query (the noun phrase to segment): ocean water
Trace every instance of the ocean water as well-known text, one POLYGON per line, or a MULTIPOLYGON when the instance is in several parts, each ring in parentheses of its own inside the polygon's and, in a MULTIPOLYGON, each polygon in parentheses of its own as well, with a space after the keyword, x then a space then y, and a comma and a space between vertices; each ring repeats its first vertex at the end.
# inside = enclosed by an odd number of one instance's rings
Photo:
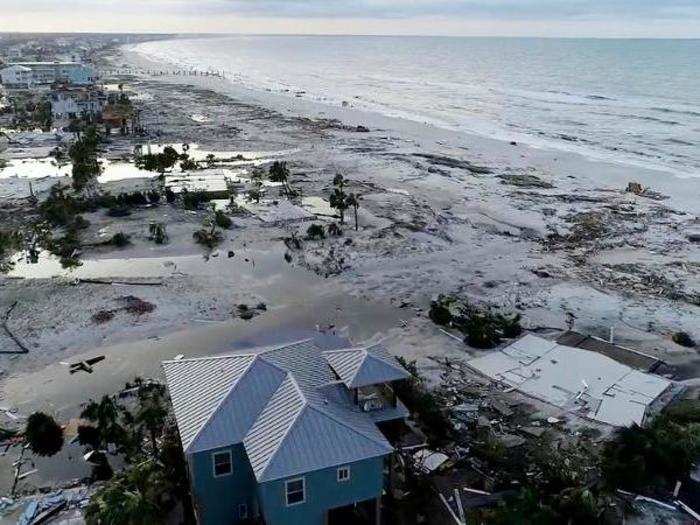
POLYGON ((589 156, 640 166, 659 168, 680 177, 700 177, 700 40, 624 40, 493 38, 321 36, 230 36, 148 42, 135 46, 135 50, 151 58, 181 67, 223 71, 227 80, 249 88, 272 90, 294 96, 300 95, 336 106, 346 101, 359 108, 502 139, 579 152, 589 156))

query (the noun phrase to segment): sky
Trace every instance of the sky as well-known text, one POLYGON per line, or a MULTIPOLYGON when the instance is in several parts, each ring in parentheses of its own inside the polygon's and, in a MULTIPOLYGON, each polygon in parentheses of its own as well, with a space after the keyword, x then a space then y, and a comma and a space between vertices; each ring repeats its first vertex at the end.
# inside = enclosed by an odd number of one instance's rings
POLYGON ((700 0, 0 0, 0 31, 59 32, 254 33, 331 34, 416 34, 421 35, 598 37, 700 38, 700 0))

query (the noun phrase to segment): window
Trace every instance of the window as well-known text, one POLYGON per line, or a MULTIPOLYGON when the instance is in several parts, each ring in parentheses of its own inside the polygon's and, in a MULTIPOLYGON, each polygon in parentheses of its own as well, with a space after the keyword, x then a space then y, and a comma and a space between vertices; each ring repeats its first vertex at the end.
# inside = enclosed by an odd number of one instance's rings
POLYGON ((213 461, 213 471, 214 477, 220 477, 232 474, 232 459, 230 451, 225 451, 223 452, 217 452, 212 455, 213 461))
POLYGON ((285 484, 286 494, 286 505, 291 506, 301 504, 305 502, 305 482, 304 478, 299 478, 287 481, 285 484))
POLYGON ((243 520, 248 518, 248 505, 244 503, 245 504, 239 504, 238 508, 239 518, 239 519, 243 520))
POLYGON ((344 467, 339 467, 337 471, 337 481, 340 482, 345 482, 350 480, 350 467, 348 466, 342 466, 344 467))

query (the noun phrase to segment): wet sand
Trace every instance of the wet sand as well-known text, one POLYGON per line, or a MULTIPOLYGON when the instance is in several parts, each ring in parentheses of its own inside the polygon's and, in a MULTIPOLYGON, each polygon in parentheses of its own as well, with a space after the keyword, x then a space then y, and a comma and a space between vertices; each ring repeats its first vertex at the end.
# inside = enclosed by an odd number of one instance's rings
MULTIPOLYGON (((112 218, 99 211, 85 216, 92 224, 85 236, 96 240, 123 230, 133 237, 131 247, 85 249, 83 267, 67 274, 49 260, 37 266, 19 265, 9 277, 0 277, 0 312, 19 300, 10 324, 31 347, 30 355, 0 356, 0 406, 16 407, 24 414, 41 407, 64 419, 74 416, 86 399, 114 391, 136 375, 160 377, 160 362, 180 354, 190 357, 305 337, 318 327, 348 328, 347 334, 356 341, 383 334, 393 352, 415 360, 428 377, 439 378, 440 368, 431 357, 468 358, 478 352, 441 333, 425 316, 431 297, 439 293, 451 293, 522 313, 526 327, 565 327, 565 311, 576 314, 576 329, 604 337, 613 326, 618 340, 685 367, 686 373, 698 354, 671 343, 670 333, 683 329, 699 339, 700 248, 688 240, 686 233, 697 227, 699 180, 673 178, 667 174, 590 160, 574 154, 514 145, 401 120, 272 93, 254 92, 212 78, 125 78, 140 95, 144 123, 154 134, 153 143, 199 143, 204 150, 222 152, 285 152, 277 157, 290 162, 293 183, 309 199, 327 198, 335 172, 345 173, 349 190, 362 195, 358 233, 349 219, 343 238, 304 242, 285 263, 283 238, 294 232, 302 239, 309 223, 267 224, 250 215, 236 216, 217 257, 193 243, 192 234, 207 214, 165 205, 135 210, 129 218, 112 218), (157 305, 153 313, 135 317, 121 312, 110 322, 98 325, 91 318, 97 311, 116 307, 130 294, 157 305), (160 279, 161 286, 115 286, 75 282, 82 277, 160 279), (63 363, 97 355, 108 356, 91 374, 70 375, 63 363), (148 222, 165 221, 171 242, 158 247, 148 240, 148 222), (670 197, 663 201, 624 192, 624 188, 634 179, 670 197), (268 309, 248 322, 235 317, 236 305, 265 303, 268 309)), ((150 179, 104 181, 112 190, 149 188, 150 179)), ((72 477, 75 470, 57 468, 44 471, 32 484, 72 477)), ((130 153, 135 142, 115 138, 108 147, 111 157, 130 153)), ((118 64, 149 65, 143 58, 126 53, 112 58, 118 64)), ((333 220, 321 213, 314 221, 326 225, 333 220)), ((54 181, 36 184, 40 195, 54 181)), ((13 344, 2 337, 0 349, 13 344)))

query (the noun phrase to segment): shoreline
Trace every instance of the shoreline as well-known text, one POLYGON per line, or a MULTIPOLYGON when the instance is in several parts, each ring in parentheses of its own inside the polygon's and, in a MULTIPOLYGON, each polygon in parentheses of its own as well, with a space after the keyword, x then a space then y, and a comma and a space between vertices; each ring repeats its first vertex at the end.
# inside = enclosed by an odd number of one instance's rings
MULTIPOLYGON (((442 333, 425 315, 434 295, 445 293, 522 314, 526 329, 565 329, 565 313, 575 313, 577 330, 606 338, 613 326, 617 341, 666 360, 682 370, 681 378, 690 385, 700 370, 697 352, 674 345, 669 334, 682 329, 699 339, 700 246, 686 238, 698 220, 671 207, 693 198, 689 194, 662 201, 625 192, 628 181, 645 181, 627 168, 441 129, 348 108, 323 108, 310 101, 209 82, 146 78, 125 78, 138 95, 144 123, 153 133, 150 143, 197 143, 207 150, 283 152, 292 172, 291 183, 306 196, 328 198, 336 172, 346 175, 349 190, 362 196, 358 230, 346 223, 343 237, 312 241, 304 238, 310 222, 326 226, 335 220, 320 215, 307 222, 268 224, 251 214, 233 215, 233 226, 215 253, 193 243, 192 232, 200 227, 206 212, 185 210, 178 204, 136 208, 130 217, 114 218, 97 211, 85 215, 91 225, 85 236, 126 232, 134 244, 120 249, 86 249, 83 259, 120 261, 135 278, 158 262, 163 286, 110 286, 59 279, 17 279, 0 276, 0 312, 19 299, 11 326, 32 348, 31 354, 13 359, 0 355, 2 402, 25 410, 47 407, 61 416, 72 416, 88 390, 94 395, 111 391, 136 375, 161 375, 160 360, 182 353, 189 357, 227 351, 232 344, 272 343, 320 328, 344 329, 357 341, 382 333, 391 352, 417 362, 422 374, 437 384, 443 371, 442 359, 465 360, 482 353, 442 333), (135 317, 120 312, 111 323, 96 325, 91 315, 122 304, 127 293, 157 305, 153 313, 135 317), (102 355, 108 356, 92 375, 70 376, 61 361, 102 355), (147 223, 156 220, 166 222, 171 244, 156 247, 148 238, 147 223), (235 317, 237 305, 265 303, 267 311, 248 321, 235 317), (284 239, 293 233, 304 241, 286 262, 284 239)), ((153 179, 133 179, 101 184, 103 191, 147 190, 153 179)), ((143 138, 115 137, 104 147, 125 155, 143 138)), ((117 53, 117 61, 132 59, 117 53)))
MULTIPOLYGON (((588 171, 596 172, 587 182, 591 184, 619 187, 633 181, 670 196, 675 207, 680 207, 692 213, 700 214, 700 205, 687 195, 700 192, 700 173, 680 171, 669 166, 656 166, 651 163, 631 158, 610 158, 610 154, 592 149, 583 150, 575 145, 547 140, 540 142, 536 137, 525 134, 517 134, 518 151, 509 151, 511 140, 506 133, 496 138, 479 131, 422 121, 408 117, 389 115, 396 110, 387 108, 388 113, 353 106, 353 100, 348 98, 349 107, 343 107, 339 103, 310 98, 304 91, 297 93, 291 89, 277 91, 266 88, 255 88, 227 78, 212 79, 192 77, 176 77, 172 81, 209 88, 295 117, 328 118, 338 119, 349 125, 367 125, 389 130, 393 130, 420 140, 428 140, 432 143, 443 141, 451 144, 468 143, 476 154, 483 153, 486 158, 502 160, 512 166, 519 166, 517 157, 522 156, 532 165, 546 170, 555 165, 561 169, 570 170, 577 176, 588 171)), ((174 62, 161 62, 156 58, 135 50, 135 46, 123 46, 119 51, 128 59, 131 66, 157 70, 165 70, 182 66, 174 62)))

